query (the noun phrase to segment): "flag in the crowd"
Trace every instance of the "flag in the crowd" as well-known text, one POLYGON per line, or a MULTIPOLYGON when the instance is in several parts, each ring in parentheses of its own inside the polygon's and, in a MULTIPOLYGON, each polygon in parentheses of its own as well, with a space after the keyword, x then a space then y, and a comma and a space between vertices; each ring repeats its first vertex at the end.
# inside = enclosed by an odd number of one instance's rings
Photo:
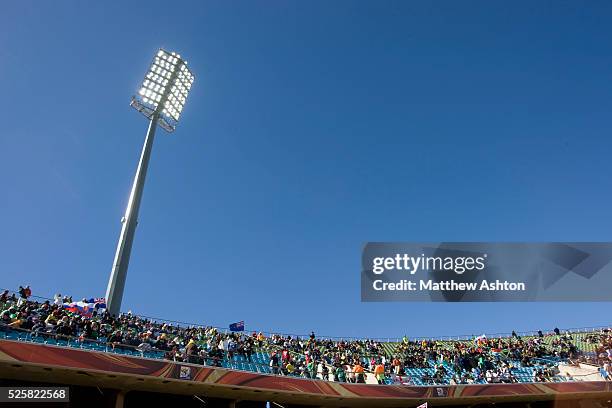
POLYGON ((95 298, 93 303, 95 304, 95 308, 98 309, 106 309, 106 302, 105 298, 95 298))
POLYGON ((66 311, 73 313, 78 313, 78 308, 77 308, 75 303, 64 303, 63 306, 66 311))
POLYGON ((79 314, 85 317, 92 317, 95 310, 106 309, 106 303, 104 298, 91 298, 89 299, 84 299, 83 301, 67 303, 64 303, 63 306, 67 311, 72 313, 79 314))
POLYGON ((229 325, 230 332, 231 331, 235 332, 240 331, 244 331, 244 321, 240 321, 240 322, 233 323, 229 325))
POLYGON ((92 317, 94 309, 93 305, 83 302, 73 302, 71 303, 64 303, 64 307, 67 311, 72 313, 79 314, 85 317, 92 317))
POLYGON ((426 402, 422 404, 415 408, 428 408, 428 403, 426 402))
POLYGON ((474 339, 474 343, 479 344, 483 343, 487 341, 487 337, 484 333, 483 335, 479 336, 474 339))

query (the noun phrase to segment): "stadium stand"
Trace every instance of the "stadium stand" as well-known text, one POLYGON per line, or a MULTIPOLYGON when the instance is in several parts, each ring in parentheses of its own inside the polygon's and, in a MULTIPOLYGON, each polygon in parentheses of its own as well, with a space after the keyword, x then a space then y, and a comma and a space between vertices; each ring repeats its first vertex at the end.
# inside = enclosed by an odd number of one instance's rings
POLYGON ((417 385, 565 381, 558 368, 559 364, 574 360, 597 360, 603 367, 611 352, 612 336, 606 328, 598 332, 576 333, 554 331, 546 335, 520 336, 515 333, 510 337, 488 338, 483 335, 474 339, 454 340, 411 340, 404 338, 398 342, 381 342, 373 340, 337 340, 316 338, 314 332, 306 338, 287 336, 276 334, 268 336, 255 332, 249 335, 223 332, 214 327, 196 326, 182 327, 129 314, 112 317, 108 313, 93 311, 90 316, 85 316, 66 307, 63 301, 45 299, 20 301, 16 294, 5 290, 0 296, 0 329, 2 338, 80 348, 257 372, 352 382, 367 382, 364 374, 371 373, 378 367, 380 384, 404 383, 417 385))

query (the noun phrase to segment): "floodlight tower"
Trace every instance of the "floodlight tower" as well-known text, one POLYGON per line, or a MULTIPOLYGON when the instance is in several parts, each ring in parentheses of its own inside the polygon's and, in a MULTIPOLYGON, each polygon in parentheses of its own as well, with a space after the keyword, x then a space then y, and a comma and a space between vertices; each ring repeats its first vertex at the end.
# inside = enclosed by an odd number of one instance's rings
POLYGON ((106 294, 107 310, 112 314, 119 315, 133 241, 138 220, 138 215, 149 161, 156 129, 158 124, 169 133, 174 131, 178 121, 194 79, 193 75, 187 67, 187 62, 174 52, 170 52, 160 49, 154 58, 137 95, 132 97, 131 106, 140 112, 150 120, 140 158, 134 179, 125 214, 121 220, 122 226, 106 294))

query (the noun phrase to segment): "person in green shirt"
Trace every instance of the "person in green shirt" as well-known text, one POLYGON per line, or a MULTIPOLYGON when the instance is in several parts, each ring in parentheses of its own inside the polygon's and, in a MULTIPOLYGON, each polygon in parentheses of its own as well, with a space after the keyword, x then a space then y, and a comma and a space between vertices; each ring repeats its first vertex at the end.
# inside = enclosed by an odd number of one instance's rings
POLYGON ((342 365, 340 365, 336 368, 336 372, 335 374, 337 377, 339 382, 346 382, 346 374, 344 369, 342 365))
POLYGON ((317 373, 317 364, 314 360, 310 360, 307 365, 307 370, 310 376, 310 378, 315 379, 316 379, 317 373))
POLYGON ((486 368, 485 364, 485 360, 483 356, 481 355, 478 360, 478 367, 482 370, 484 370, 486 368))

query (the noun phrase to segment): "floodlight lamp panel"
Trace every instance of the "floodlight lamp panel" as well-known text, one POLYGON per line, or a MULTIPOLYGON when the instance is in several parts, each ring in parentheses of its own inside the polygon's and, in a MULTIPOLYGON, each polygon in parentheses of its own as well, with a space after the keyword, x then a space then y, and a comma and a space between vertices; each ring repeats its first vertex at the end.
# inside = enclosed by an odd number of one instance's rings
POLYGON ((181 59, 180 54, 160 49, 154 56, 140 88, 132 99, 131 106, 150 119, 156 114, 158 115, 158 123, 165 130, 171 133, 175 129, 185 104, 194 79, 193 75, 187 66, 187 62, 181 59))

